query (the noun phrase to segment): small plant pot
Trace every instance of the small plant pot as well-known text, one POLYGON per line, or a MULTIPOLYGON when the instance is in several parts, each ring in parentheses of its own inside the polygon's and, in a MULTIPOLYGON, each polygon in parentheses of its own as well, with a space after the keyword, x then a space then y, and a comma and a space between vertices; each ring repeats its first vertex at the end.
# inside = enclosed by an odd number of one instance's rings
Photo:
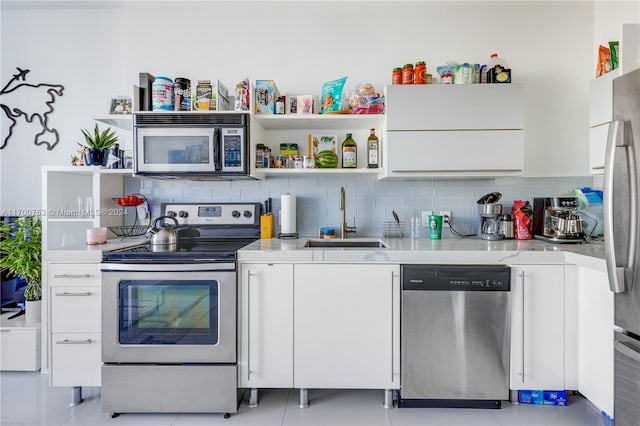
POLYGON ((85 156, 85 165, 105 166, 107 165, 109 156, 109 150, 104 149, 100 149, 88 148, 88 152, 85 156))

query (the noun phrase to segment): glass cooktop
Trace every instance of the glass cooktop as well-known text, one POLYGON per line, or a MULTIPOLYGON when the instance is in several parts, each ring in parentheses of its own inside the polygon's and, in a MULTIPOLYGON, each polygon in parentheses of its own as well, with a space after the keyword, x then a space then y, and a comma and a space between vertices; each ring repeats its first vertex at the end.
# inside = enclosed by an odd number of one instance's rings
POLYGON ((121 263, 177 263, 200 262, 223 261, 236 261, 236 251, 257 239, 252 239, 223 240, 213 241, 208 241, 183 239, 179 241, 175 248, 171 246, 153 246, 148 243, 103 253, 102 262, 121 263))

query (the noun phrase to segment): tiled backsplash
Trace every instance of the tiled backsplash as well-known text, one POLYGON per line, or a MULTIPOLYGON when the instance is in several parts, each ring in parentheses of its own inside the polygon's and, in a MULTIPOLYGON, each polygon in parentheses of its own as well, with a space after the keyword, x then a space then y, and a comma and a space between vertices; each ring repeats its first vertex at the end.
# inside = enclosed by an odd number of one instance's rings
MULTIPOLYGON (((353 225, 354 217, 358 236, 382 236, 382 222, 392 220, 392 210, 396 211, 401 219, 419 216, 423 210, 451 210, 454 228, 465 233, 476 233, 478 227, 477 200, 484 194, 496 191, 504 194, 500 201, 504 206, 505 213, 510 211, 513 201, 517 199, 532 201, 533 197, 567 195, 574 189, 586 186, 599 187, 597 178, 589 177, 526 178, 468 179, 450 180, 432 179, 410 180, 377 180, 372 176, 357 176, 351 175, 335 176, 318 175, 311 177, 274 177, 261 181, 250 180, 228 181, 201 181, 128 178, 126 184, 127 193, 138 192, 148 196, 153 210, 153 217, 160 216, 160 202, 262 202, 271 196, 277 225, 279 217, 280 196, 288 192, 297 197, 297 230, 300 235, 309 236, 317 235, 319 227, 334 226, 338 231, 341 219, 339 207, 339 188, 344 186, 346 193, 346 215, 348 224, 353 225)), ((444 232, 443 237, 448 237, 450 233, 444 232)))

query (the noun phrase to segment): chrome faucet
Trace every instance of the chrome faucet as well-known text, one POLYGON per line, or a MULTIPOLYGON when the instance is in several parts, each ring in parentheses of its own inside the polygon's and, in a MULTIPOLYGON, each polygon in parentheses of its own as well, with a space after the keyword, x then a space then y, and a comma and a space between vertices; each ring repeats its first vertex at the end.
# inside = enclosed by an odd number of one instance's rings
POLYGON ((344 187, 341 187, 340 190, 339 209, 340 208, 342 217, 341 222, 341 230, 340 237, 344 239, 350 233, 356 233, 355 218, 354 219, 354 226, 351 227, 347 225, 346 220, 346 208, 345 195, 345 191, 344 187))

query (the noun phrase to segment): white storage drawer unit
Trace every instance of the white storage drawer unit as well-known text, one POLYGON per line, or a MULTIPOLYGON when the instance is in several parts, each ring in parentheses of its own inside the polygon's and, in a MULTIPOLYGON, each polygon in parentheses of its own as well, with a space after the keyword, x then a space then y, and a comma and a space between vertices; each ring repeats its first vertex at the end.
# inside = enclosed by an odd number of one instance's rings
POLYGON ((524 94, 522 84, 479 84, 473 85, 392 85, 386 87, 386 150, 383 155, 385 177, 489 177, 522 175, 524 170, 524 94))
POLYGON ((98 262, 88 263, 61 263, 51 262, 48 267, 49 288, 50 328, 49 343, 51 360, 50 365, 50 382, 52 386, 101 386, 101 305, 102 289, 100 265, 98 262))

